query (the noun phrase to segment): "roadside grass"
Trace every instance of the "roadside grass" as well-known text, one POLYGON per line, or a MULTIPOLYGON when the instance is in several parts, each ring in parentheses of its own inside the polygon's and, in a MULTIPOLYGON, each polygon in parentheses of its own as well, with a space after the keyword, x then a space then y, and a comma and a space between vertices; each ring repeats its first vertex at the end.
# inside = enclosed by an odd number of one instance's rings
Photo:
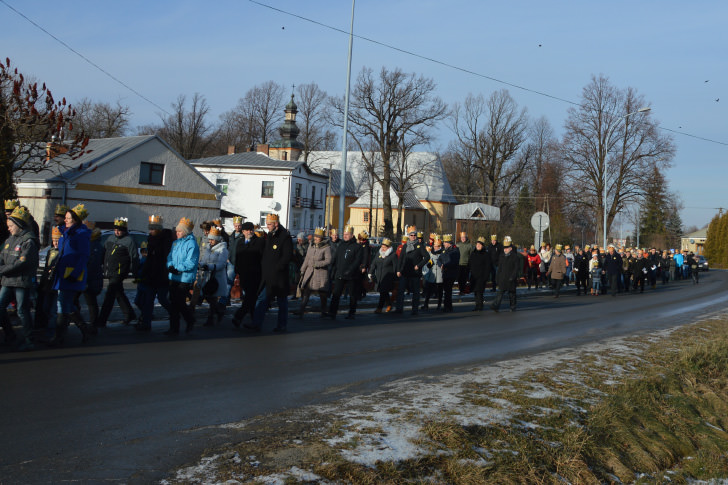
MULTIPOLYGON (((297 417, 289 414, 272 417, 253 440, 230 447, 216 456, 247 458, 218 460, 214 482, 249 483, 336 483, 373 484, 431 483, 463 484, 574 483, 688 483, 692 480, 726 479, 728 473, 728 317, 724 316, 688 325, 660 337, 648 335, 629 338, 620 348, 584 353, 547 368, 528 370, 515 379, 486 382, 471 381, 459 387, 459 405, 430 415, 411 410, 411 403, 386 402, 385 415, 419 431, 412 441, 421 452, 417 457, 397 460, 379 460, 369 464, 347 459, 347 453, 367 444, 372 436, 387 437, 387 429, 368 408, 355 422, 345 417, 319 414, 311 410, 297 417), (475 417, 507 412, 507 419, 473 419, 473 415, 465 416, 464 409, 476 409, 475 417)), ((180 474, 166 483, 203 483, 180 474)))

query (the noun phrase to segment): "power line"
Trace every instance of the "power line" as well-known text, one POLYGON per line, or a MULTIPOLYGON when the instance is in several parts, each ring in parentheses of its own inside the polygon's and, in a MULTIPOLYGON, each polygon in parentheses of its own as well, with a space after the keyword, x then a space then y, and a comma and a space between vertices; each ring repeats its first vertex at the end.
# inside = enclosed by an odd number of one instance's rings
POLYGON ((6 6, 18 15, 52 38, 92 66, 145 101, 152 105, 166 114, 171 115, 170 113, 151 100, 128 85, 124 82, 113 75, 63 41, 18 10, 9 4, 4 0, 0 0, 0 2, 6 6))
MULTIPOLYGON (((581 104, 573 101, 503 80, 465 68, 437 59, 420 54, 373 39, 354 34, 356 38, 393 50, 437 64, 488 80, 505 85, 527 92, 559 101, 575 106, 581 107, 581 104)), ((260 6, 325 28, 348 36, 351 33, 330 25, 266 4, 256 0, 250 0, 248 1, 260 6)), ((725 146, 728 146, 728 143, 715 140, 660 126, 658 126, 659 129, 705 141, 725 146)))

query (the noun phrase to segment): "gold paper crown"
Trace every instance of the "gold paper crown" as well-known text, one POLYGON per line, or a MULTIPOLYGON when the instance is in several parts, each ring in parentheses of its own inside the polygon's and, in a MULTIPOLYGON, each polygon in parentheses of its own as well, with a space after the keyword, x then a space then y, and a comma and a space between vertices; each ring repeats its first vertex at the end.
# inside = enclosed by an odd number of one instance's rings
POLYGON ((561 251, 562 249, 562 245, 560 244, 556 244, 555 247, 556 250, 561 251))
POLYGON ((273 213, 270 213, 266 215, 266 223, 278 222, 279 221, 279 217, 278 215, 273 213))
POLYGON ((353 226, 347 226, 344 231, 345 233, 354 234, 355 231, 353 226))
POLYGON ((142 241, 141 245, 141 249, 144 250, 144 249, 148 249, 148 241, 142 241))
POLYGON ((149 226, 157 226, 161 227, 163 224, 163 217, 160 215, 154 215, 154 214, 149 216, 149 226))
POLYGON ((233 219, 233 223, 236 224, 242 224, 243 222, 243 217, 241 216, 234 216, 233 219))
POLYGON ((408 240, 408 236, 406 235, 402 235, 401 241, 403 242, 407 242, 408 240))
POLYGON ((435 233, 430 233, 429 238, 430 239, 434 240, 437 236, 437 234, 435 233))
POLYGON ((19 220, 24 224, 28 224, 30 220, 30 214, 27 210, 22 207, 18 206, 18 207, 14 208, 10 216, 11 218, 19 220))
POLYGON ((535 250, 536 248, 534 247, 536 246, 532 244, 530 247, 530 250, 535 250))
POLYGON ((484 236, 480 236, 479 238, 478 236, 477 242, 479 242, 483 244, 487 243, 486 242, 486 238, 484 236))
POLYGON ((416 234, 416 237, 419 238, 423 238, 424 234, 422 231, 418 231, 416 234))
POLYGON ((74 207, 70 210, 82 221, 86 219, 88 215, 88 210, 86 209, 84 204, 79 204, 74 207))
POLYGON ((5 199, 4 204, 5 211, 11 211, 20 206, 20 204, 19 200, 6 200, 5 199))
POLYGON ((497 240, 497 235, 493 234, 492 236, 491 234, 491 240, 497 240))
POLYGON ((388 238, 384 237, 381 244, 386 246, 391 247, 392 245, 392 241, 388 238))
POLYGON ((213 226, 210 230, 208 236, 208 237, 213 238, 220 238, 222 233, 222 231, 220 227, 213 226))
POLYGON ((52 229, 52 231, 51 236, 53 240, 59 240, 62 235, 62 233, 60 229, 56 226, 55 225, 52 229))
POLYGON ((416 234, 417 233, 417 229, 416 226, 412 225, 413 226, 409 226, 407 232, 408 235, 414 233, 416 234))
POLYGON ((314 232, 314 236, 323 237, 325 236, 325 228, 316 228, 314 232))
POLYGON ((510 247, 512 244, 512 240, 510 236, 505 236, 503 243, 503 246, 506 247, 510 247))
POLYGON ((329 234, 331 235, 335 235, 337 234, 337 230, 336 228, 332 228, 331 230, 330 228, 329 234))
POLYGON ((65 216, 69 209, 67 205, 63 204, 57 204, 55 210, 54 215, 65 216))
POLYGON ((443 242, 448 242, 452 243, 453 241, 453 235, 451 234, 444 234, 443 237, 443 242))
POLYGON ((128 227, 128 219, 123 217, 116 217, 114 221, 114 227, 117 228, 127 229, 128 227))
POLYGON ((221 227, 222 226, 221 219, 214 219, 212 222, 213 225, 217 227, 221 227))
POLYGON ((467 238, 467 232, 463 231, 461 232, 460 233, 461 238, 462 236, 466 236, 467 238))
POLYGON ((190 233, 194 228, 194 223, 191 219, 184 217, 183 216, 180 220, 178 225, 183 225, 189 229, 190 233))

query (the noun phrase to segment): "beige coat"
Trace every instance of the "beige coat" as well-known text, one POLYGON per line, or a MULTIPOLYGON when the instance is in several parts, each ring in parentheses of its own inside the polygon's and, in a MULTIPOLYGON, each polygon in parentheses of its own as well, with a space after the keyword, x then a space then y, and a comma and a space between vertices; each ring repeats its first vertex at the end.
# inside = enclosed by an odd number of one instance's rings
POLYGON ((564 278, 566 271, 566 258, 563 254, 555 254, 552 256, 549 268, 549 271, 551 279, 559 280, 564 278))
POLYGON ((319 244, 313 244, 309 246, 305 259, 300 269, 301 277, 299 285, 302 288, 307 288, 313 291, 327 290, 328 286, 328 269, 331 262, 331 249, 327 241, 319 244))

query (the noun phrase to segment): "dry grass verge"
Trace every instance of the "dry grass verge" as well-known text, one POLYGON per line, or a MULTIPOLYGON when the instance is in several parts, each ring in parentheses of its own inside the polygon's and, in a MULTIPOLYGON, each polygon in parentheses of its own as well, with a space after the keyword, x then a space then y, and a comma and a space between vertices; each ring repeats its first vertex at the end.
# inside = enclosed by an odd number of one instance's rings
POLYGON ((594 345, 473 369, 465 373, 427 380, 407 379, 394 383, 374 395, 269 417, 247 428, 256 438, 210 455, 196 465, 179 471, 165 483, 344 483, 367 484, 438 483, 456 484, 511 483, 678 483, 728 477, 728 317, 720 315, 667 333, 611 340, 607 345, 594 345))

